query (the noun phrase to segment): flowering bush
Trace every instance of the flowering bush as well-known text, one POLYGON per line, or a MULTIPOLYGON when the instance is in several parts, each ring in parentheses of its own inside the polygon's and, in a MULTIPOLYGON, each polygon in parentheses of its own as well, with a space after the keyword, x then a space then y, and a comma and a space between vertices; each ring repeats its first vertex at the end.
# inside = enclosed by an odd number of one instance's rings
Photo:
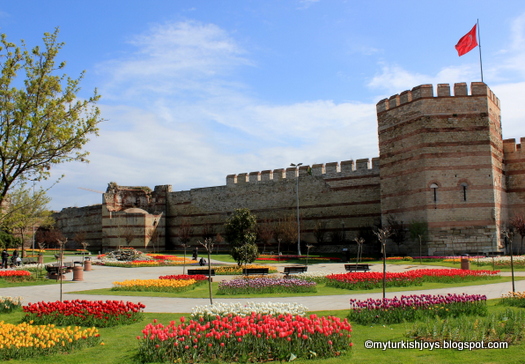
POLYGON ((12 298, 14 297, 1 297, 0 295, 0 313, 7 313, 20 309, 22 306, 22 298, 20 297, 12 298))
POLYGON ((93 327, 85 329, 80 327, 75 327, 57 328, 53 325, 32 325, 28 323, 22 323, 18 325, 8 324, 0 320, 0 360, 20 360, 38 356, 55 354, 62 352, 67 353, 75 349, 94 346, 100 343, 100 336, 97 329, 93 327))
POLYGON ((182 280, 160 279, 135 279, 131 280, 127 280, 120 282, 113 282, 114 287, 111 290, 118 291, 138 291, 161 292, 182 292, 187 291, 195 287, 196 280, 192 279, 182 280))
POLYGON ((187 323, 183 316, 178 324, 173 321, 167 326, 155 322, 147 325, 139 337, 139 361, 144 362, 181 362, 188 363, 217 361, 232 362, 242 361, 247 362, 280 361, 298 358, 321 358, 337 356, 346 352, 352 345, 350 338, 351 327, 347 320, 331 317, 281 315, 277 316, 254 314, 244 317, 230 315, 207 322, 191 320, 187 323))
POLYGON ((436 316, 442 317, 456 317, 462 315, 476 315, 483 316, 487 314, 486 295, 448 294, 446 296, 440 295, 430 295, 422 294, 397 297, 390 299, 372 299, 360 300, 350 299, 351 310, 348 319, 359 324, 368 325, 373 323, 386 324, 399 323, 405 321, 410 322, 436 316))
POLYGON ((102 301, 74 300, 72 301, 67 301, 45 302, 40 302, 23 306, 23 311, 27 313, 23 319, 24 322, 33 322, 37 324, 76 325, 103 327, 107 327, 128 324, 139 321, 143 318, 142 311, 146 306, 141 303, 136 303, 110 300, 102 301))
POLYGON ((229 281, 224 281, 219 283, 217 294, 229 294, 233 295, 238 294, 261 293, 293 293, 316 292, 316 283, 304 280, 292 278, 264 278, 240 278, 229 281))
POLYGON ((507 294, 502 296, 500 303, 507 306, 521 307, 525 307, 525 292, 510 292, 507 294))
POLYGON ((228 315, 241 316, 249 316, 253 313, 263 315, 271 315, 276 316, 290 314, 294 316, 299 315, 304 316, 307 310, 307 308, 301 304, 296 303, 258 302, 253 302, 241 303, 237 302, 235 303, 216 303, 212 305, 197 306, 193 308, 191 315, 193 319, 198 319, 203 318, 208 321, 215 319, 217 315, 223 317, 228 315))

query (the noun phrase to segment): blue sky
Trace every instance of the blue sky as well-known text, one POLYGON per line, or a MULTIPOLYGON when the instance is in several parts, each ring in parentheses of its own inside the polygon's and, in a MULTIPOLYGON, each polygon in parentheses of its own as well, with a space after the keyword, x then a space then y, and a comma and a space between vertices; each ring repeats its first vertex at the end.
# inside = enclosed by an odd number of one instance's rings
POLYGON ((510 0, 500 2, 495 9, 494 1, 408 1, 268 0, 260 1, 180 0, 122 1, 21 0, 0 2, 0 31, 17 44, 22 38, 30 48, 41 43, 43 33, 60 28, 59 40, 66 43, 58 58, 67 62, 66 73, 73 77, 86 70, 79 97, 88 97, 96 87, 103 98, 98 104, 106 121, 100 125, 100 137, 94 137, 84 148, 90 152, 89 164, 71 163, 54 166, 54 177, 65 174, 65 178, 49 192, 52 209, 101 203, 101 195, 78 188, 105 191, 108 183, 151 186, 171 184, 174 191, 225 184, 225 175, 286 167, 291 163, 314 164, 378 156, 375 104, 382 99, 424 83, 448 83, 481 81, 478 48, 459 58, 453 46, 479 19, 485 81, 502 101, 503 138, 525 138, 525 110, 522 106, 525 93, 525 2, 510 0))

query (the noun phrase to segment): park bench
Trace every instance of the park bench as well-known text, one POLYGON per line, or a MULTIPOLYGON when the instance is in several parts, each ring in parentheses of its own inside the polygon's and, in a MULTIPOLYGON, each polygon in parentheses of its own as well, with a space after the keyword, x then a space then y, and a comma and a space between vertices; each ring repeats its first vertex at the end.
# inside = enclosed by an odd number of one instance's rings
POLYGON ((243 275, 259 275, 268 274, 269 272, 269 268, 244 268, 243 271, 243 275))
POLYGON ((307 266, 286 266, 285 268, 284 266, 284 270, 283 275, 284 273, 287 278, 290 274, 294 274, 307 272, 307 266))
POLYGON ((364 272, 370 271, 370 265, 368 264, 345 264, 345 270, 349 272, 365 271, 364 272))
MULTIPOLYGON (((188 269, 187 271, 187 275, 202 275, 209 276, 209 270, 207 269, 188 269)), ((213 269, 211 269, 211 276, 215 276, 215 270, 213 269)))
POLYGON ((35 258, 31 257, 23 257, 21 261, 23 265, 32 264, 37 264, 37 260, 35 258))
POLYGON ((67 273, 67 268, 63 267, 60 267, 56 265, 46 265, 45 268, 47 272, 47 275, 49 279, 58 279, 64 276, 65 273, 67 273))

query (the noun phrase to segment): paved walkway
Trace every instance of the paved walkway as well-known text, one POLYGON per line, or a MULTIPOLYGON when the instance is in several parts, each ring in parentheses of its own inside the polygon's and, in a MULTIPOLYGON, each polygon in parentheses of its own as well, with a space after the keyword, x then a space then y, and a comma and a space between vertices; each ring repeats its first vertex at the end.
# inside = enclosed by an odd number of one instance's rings
MULTIPOLYGON (((135 302, 141 302, 146 305, 145 312, 174 313, 190 313, 195 306, 210 304, 208 299, 148 297, 128 296, 88 295, 77 292, 80 291, 112 287, 112 282, 130 279, 152 279, 157 278, 161 275, 182 274, 183 267, 145 267, 133 269, 101 266, 93 265, 92 271, 84 272, 84 281, 72 282, 73 273, 67 273, 63 286, 63 300, 83 299, 92 300, 123 300, 135 302)), ((271 301, 280 302, 295 302, 303 304, 311 311, 349 309, 349 298, 361 299, 382 297, 382 293, 368 293, 364 294, 356 294, 324 296, 265 298, 241 299, 243 298, 229 299, 214 297, 212 302, 267 302, 271 301)), ((504 294, 511 291, 511 282, 463 287, 457 287, 429 290, 419 290, 387 293, 387 297, 414 294, 442 294, 451 293, 484 294, 489 298, 499 298, 504 294)), ((60 285, 42 285, 37 286, 2 288, 0 296, 22 297, 24 304, 41 301, 55 301, 60 299, 60 285)), ((309 266, 309 272, 338 273, 345 273, 343 263, 331 263, 329 264, 318 264, 309 266)), ((444 268, 413 264, 411 265, 387 265, 387 272, 397 272, 425 268, 444 268)), ((525 280, 516 282, 516 291, 525 291, 525 280)), ((382 271, 382 264, 375 264, 371 266, 371 271, 382 271)), ((214 281, 226 280, 235 276, 215 276, 214 281)), ((525 276, 525 272, 516 272, 517 276, 525 276)), ((284 265, 276 265, 281 273, 284 265)), ((501 275, 510 275, 510 273, 504 273, 501 275)))

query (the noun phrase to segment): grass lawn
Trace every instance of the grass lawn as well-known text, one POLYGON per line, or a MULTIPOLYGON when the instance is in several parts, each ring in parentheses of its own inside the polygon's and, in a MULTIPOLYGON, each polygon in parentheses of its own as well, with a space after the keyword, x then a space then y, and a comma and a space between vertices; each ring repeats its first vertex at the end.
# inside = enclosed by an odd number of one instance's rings
MULTIPOLYGON (((105 295, 130 296, 167 297, 198 298, 208 298, 208 285, 204 284, 192 290, 178 293, 156 292, 122 291, 113 291, 109 288, 81 291, 69 292, 80 294, 105 295)), ((387 288, 386 292, 400 292, 410 290, 416 290, 437 289, 442 288, 492 284, 496 283, 510 282, 512 277, 501 277, 496 279, 465 282, 453 284, 439 283, 426 283, 421 286, 399 287, 395 287, 387 288)), ((319 284, 316 293, 287 293, 286 296, 293 297, 336 295, 361 294, 382 292, 382 288, 378 288, 370 290, 348 290, 331 287, 327 287, 323 284, 319 284)), ((213 281, 212 286, 213 296, 219 298, 244 298, 267 297, 279 297, 284 295, 279 293, 269 294, 254 294, 232 295, 217 295, 217 291, 218 283, 213 281)), ((516 280, 523 280, 525 277, 516 277, 516 280)), ((509 290, 511 289, 509 283, 509 290)))
MULTIPOLYGON (((61 282, 53 279, 42 278, 44 279, 32 281, 12 282, 8 282, 3 279, 0 279, 0 288, 18 287, 25 286, 47 285, 58 284, 61 282)), ((69 282, 65 280, 64 279, 63 283, 71 283, 69 280, 69 282)))
MULTIPOLYGON (((391 349, 384 351, 380 349, 365 349, 364 344, 366 340, 381 341, 393 341, 410 340, 404 337, 405 330, 413 324, 408 323, 383 326, 369 326, 353 325, 352 340, 354 344, 351 355, 335 358, 311 360, 295 360, 294 363, 302 364, 309 363, 332 364, 363 363, 367 364, 388 361, 389 364, 402 363, 418 363, 425 362, 426 364, 457 363, 523 363, 524 343, 513 345, 506 349, 459 351, 451 349, 441 349, 432 351, 412 349, 391 349)), ((187 317, 190 315, 147 313, 144 321, 132 325, 101 329, 99 329, 104 345, 73 352, 64 355, 46 356, 30 359, 8 361, 13 364, 53 363, 74 364, 102 363, 106 364, 137 363, 135 356, 138 346, 137 335, 141 335, 141 331, 145 325, 155 319, 164 324, 168 324, 172 320, 178 320, 182 315, 187 317)), ((2 321, 15 324, 19 323, 22 316, 21 312, 2 315, 2 321)), ((338 311, 331 311, 315 312, 319 315, 331 315, 343 318, 349 313, 346 309, 338 311)), ((504 308, 495 304, 497 300, 491 300, 489 304, 489 312, 495 312, 504 308)))

